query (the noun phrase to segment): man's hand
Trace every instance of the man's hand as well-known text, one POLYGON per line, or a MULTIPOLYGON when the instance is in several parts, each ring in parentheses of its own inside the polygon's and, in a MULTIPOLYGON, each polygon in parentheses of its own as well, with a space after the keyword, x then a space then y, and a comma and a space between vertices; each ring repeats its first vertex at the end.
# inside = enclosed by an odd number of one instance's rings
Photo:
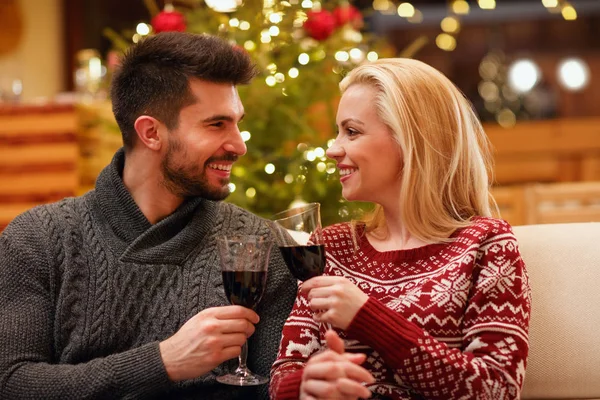
POLYGON ((375 380, 369 371, 359 365, 366 359, 364 354, 345 353, 343 340, 333 331, 328 331, 325 336, 329 349, 310 358, 304 369, 300 390, 300 400, 332 399, 354 399, 371 397, 371 392, 362 383, 373 383, 375 380))
POLYGON ((347 279, 343 277, 325 276, 320 276, 309 279, 303 283, 301 288, 302 292, 308 292, 307 296, 309 300, 311 309, 315 311, 314 318, 316 322, 329 323, 335 327, 343 330, 347 329, 353 319, 360 309, 368 300, 368 295, 347 279))
POLYGON ((162 359, 169 377, 173 381, 179 381, 198 377, 210 371, 226 360, 239 356, 241 352, 241 347, 254 332, 254 325, 259 322, 259 317, 253 310, 240 306, 225 306, 206 309, 189 319, 174 335, 159 344, 162 359))

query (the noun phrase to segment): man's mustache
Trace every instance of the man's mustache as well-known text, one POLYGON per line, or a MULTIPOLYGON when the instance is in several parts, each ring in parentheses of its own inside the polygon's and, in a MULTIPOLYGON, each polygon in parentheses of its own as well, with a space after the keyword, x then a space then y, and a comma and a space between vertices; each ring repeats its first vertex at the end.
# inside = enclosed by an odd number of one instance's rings
POLYGON ((239 156, 236 154, 232 153, 228 153, 221 156, 209 158, 206 162, 206 164, 208 164, 220 161, 234 162, 238 160, 239 156))

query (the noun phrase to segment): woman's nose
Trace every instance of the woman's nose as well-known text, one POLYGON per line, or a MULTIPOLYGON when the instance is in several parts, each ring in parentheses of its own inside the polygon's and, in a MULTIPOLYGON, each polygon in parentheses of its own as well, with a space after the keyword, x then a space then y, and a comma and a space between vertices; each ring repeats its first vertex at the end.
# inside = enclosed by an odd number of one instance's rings
POLYGON ((333 159, 341 157, 344 155, 344 151, 342 147, 342 146, 339 145, 337 140, 335 140, 333 144, 326 150, 326 156, 333 159))

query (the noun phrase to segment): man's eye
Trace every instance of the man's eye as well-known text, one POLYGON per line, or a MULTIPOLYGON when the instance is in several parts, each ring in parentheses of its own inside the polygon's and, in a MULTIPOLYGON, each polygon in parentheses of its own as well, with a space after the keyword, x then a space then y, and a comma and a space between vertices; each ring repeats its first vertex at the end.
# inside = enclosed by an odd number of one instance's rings
POLYGON ((218 127, 219 128, 224 126, 224 123, 222 122, 217 122, 212 124, 211 125, 211 126, 216 127, 218 127))

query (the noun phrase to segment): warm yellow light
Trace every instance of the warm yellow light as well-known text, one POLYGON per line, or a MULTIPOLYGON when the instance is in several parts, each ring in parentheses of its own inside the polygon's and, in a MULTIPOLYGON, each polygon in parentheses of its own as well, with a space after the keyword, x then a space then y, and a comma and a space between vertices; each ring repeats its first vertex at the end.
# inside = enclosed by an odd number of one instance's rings
POLYGON ((137 34, 144 36, 149 34, 150 32, 150 26, 144 23, 140 23, 136 26, 136 30, 137 34))
POLYGON ((349 55, 347 51, 339 51, 335 53, 335 56, 334 56, 337 61, 344 62, 348 61, 350 56, 349 55))
POLYGON ((409 18, 413 16, 414 16, 415 10, 414 6, 412 4, 408 3, 404 2, 406 3, 401 3, 398 7, 397 12, 400 17, 409 18))
POLYGON ((265 80, 265 81, 267 85, 272 87, 273 85, 274 87, 277 82, 274 76, 268 76, 265 80))
POLYGON ((276 24, 282 21, 282 15, 279 13, 273 13, 269 15, 269 21, 272 23, 276 24))
POLYGON ((390 4, 391 5, 389 0, 374 0, 373 3, 372 7, 377 11, 386 11, 390 8, 390 4))
POLYGON ((265 68, 272 74, 274 74, 277 70, 277 65, 275 63, 271 63, 265 68))
POLYGON ((568 4, 565 4, 562 8, 561 13, 562 15, 565 20, 576 20, 577 18, 577 13, 575 9, 572 5, 568 4))
POLYGON ((449 33, 456 33, 460 28, 460 23, 457 18, 450 16, 444 18, 441 22, 441 28, 444 32, 449 33))
POLYGON ((284 178, 284 181, 288 184, 290 184, 294 182, 294 176, 291 174, 286 174, 284 178))
POLYGON ((306 53, 301 53, 298 57, 298 62, 302 65, 307 65, 310 59, 309 55, 306 53))
POLYGON ((236 185, 233 183, 229 183, 228 185, 230 193, 231 193, 235 192, 236 188, 236 185))
POLYGON ((270 36, 278 36, 280 32, 280 31, 279 27, 276 26, 272 26, 269 28, 269 32, 270 36))
POLYGON ((285 77, 283 73, 276 73, 274 76, 276 80, 276 82, 281 83, 285 81, 285 77))
POLYGON ((325 150, 323 148, 319 147, 316 147, 314 151, 317 158, 320 158, 325 156, 325 150))
POLYGON ((256 49, 256 45, 253 41, 249 40, 247 40, 244 44, 244 48, 249 51, 252 51, 256 49))
POLYGON ((542 4, 547 8, 553 8, 558 7, 558 0, 542 0, 542 4))
POLYGON ((235 18, 233 18, 229 20, 229 25, 232 27, 239 27, 240 23, 239 19, 235 18))
POLYGON ((496 1, 494 0, 478 0, 479 7, 482 9, 495 9, 496 5, 496 1))
POLYGON ((436 45, 441 49, 447 51, 453 51, 456 47, 456 41, 454 37, 448 34, 444 33, 440 34, 436 37, 436 45))
POLYGON ((516 123, 516 117, 513 111, 509 110, 511 109, 506 109, 501 110, 496 116, 497 121, 502 127, 507 128, 513 127, 516 123))
POLYGON ((275 166, 271 163, 269 163, 265 165, 265 172, 268 174, 273 174, 275 171, 275 166))
POLYGON ((249 30, 250 28, 250 23, 246 21, 241 21, 239 27, 242 30, 249 30))
POLYGON ((294 78, 298 77, 299 73, 299 70, 297 68, 293 67, 294 68, 290 68, 289 72, 288 70, 288 75, 290 78, 294 78))
POLYGON ((370 51, 367 55, 367 59, 372 62, 376 61, 378 58, 378 53, 374 51, 370 51))
POLYGON ((256 195, 256 189, 252 187, 251 187, 246 190, 246 196, 249 198, 254 198, 256 195))
POLYGON ((319 172, 324 172, 326 169, 326 164, 323 162, 319 162, 316 167, 319 172))
POLYGON ((470 9, 469 4, 464 0, 455 0, 451 5, 452 11, 456 14, 468 14, 470 9))
POLYGON ((303 0, 301 4, 302 7, 308 9, 312 9, 313 7, 313 2, 310 0, 303 0))
POLYGON ((246 142, 251 139, 251 135, 249 131, 244 131, 240 132, 242 138, 244 142, 246 142))
POLYGON ((423 20, 423 15, 419 10, 415 9, 415 12, 413 16, 408 18, 407 19, 408 22, 413 23, 421 23, 423 20))

